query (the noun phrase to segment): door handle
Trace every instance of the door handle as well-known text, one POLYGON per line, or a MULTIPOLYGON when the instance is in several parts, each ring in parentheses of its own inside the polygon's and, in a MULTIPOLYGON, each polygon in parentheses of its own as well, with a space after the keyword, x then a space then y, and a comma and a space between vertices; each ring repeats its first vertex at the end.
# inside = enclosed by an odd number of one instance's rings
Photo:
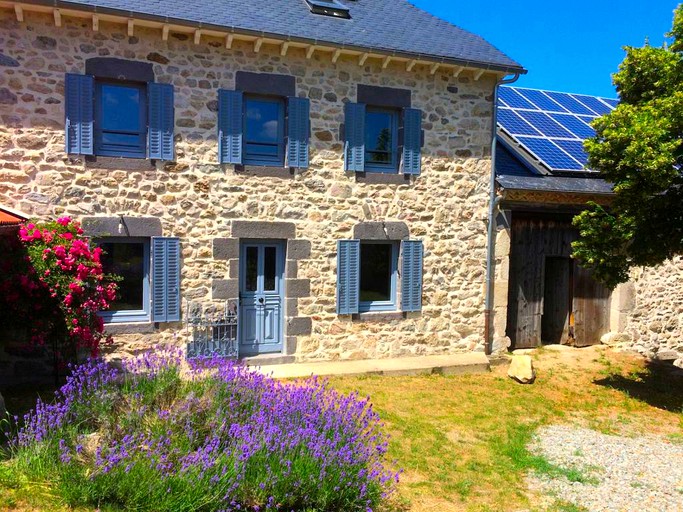
POLYGON ((265 300, 263 297, 260 297, 258 300, 258 301, 260 304, 264 304, 265 300))

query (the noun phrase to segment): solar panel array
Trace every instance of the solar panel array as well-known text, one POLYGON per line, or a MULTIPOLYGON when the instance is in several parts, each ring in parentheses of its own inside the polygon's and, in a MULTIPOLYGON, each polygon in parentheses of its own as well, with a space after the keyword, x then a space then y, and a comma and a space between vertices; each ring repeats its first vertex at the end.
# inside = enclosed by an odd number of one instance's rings
POLYGON ((618 104, 617 100, 584 95, 511 87, 500 87, 499 97, 498 125, 551 171, 563 171, 583 172, 591 170, 585 168, 587 156, 583 149, 583 140, 596 135, 589 123, 595 118, 610 112, 618 104))

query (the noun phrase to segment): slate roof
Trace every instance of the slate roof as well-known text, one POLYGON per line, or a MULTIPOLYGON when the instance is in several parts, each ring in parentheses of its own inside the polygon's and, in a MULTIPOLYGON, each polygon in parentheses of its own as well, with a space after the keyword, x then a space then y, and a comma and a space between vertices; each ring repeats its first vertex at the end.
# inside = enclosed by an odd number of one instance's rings
POLYGON ((509 190, 549 192, 579 193, 601 195, 609 195, 613 193, 611 184, 602 179, 592 178, 581 178, 537 175, 535 176, 522 176, 500 175, 496 177, 498 184, 504 189, 509 190))
POLYGON ((416 7, 405 0, 339 0, 350 9, 351 19, 342 19, 311 13, 306 0, 74 0, 70 1, 52 0, 28 0, 28 3, 153 19, 162 21, 252 34, 265 37, 269 36, 319 44, 326 44, 360 50, 369 50, 409 57, 415 57, 455 64, 511 72, 526 72, 520 64, 510 58, 479 36, 455 26, 416 7))

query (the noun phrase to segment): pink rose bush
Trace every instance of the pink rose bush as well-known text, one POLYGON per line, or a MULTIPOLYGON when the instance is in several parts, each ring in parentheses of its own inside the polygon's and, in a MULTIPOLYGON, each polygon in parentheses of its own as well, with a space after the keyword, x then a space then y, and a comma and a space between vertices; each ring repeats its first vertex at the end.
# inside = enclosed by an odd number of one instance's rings
POLYGON ((116 296, 117 289, 114 277, 103 274, 100 248, 93 247, 78 223, 69 217, 62 217, 53 222, 41 223, 26 223, 19 228, 17 240, 4 240, 6 254, 15 254, 0 261, 0 271, 4 277, 0 285, 0 295, 14 321, 26 322, 29 328, 31 345, 39 347, 47 345, 50 340, 57 346, 58 355, 63 358, 65 349, 73 354, 85 349, 93 356, 97 356, 101 342, 111 341, 104 333, 103 322, 97 311, 106 310, 116 296))

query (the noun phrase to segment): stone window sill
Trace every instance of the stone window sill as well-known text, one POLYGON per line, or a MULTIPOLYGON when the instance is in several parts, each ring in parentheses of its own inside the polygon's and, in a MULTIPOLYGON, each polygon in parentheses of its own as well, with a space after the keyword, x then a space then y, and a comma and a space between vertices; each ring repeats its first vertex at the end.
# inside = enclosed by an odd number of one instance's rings
POLYGON ((138 322, 134 323, 105 323, 104 327, 105 333, 113 335, 132 334, 150 334, 155 332, 154 323, 150 322, 138 322))
POLYGON ((284 179, 293 179, 296 174, 295 168, 272 166, 242 165, 235 165, 235 173, 241 175, 259 177, 272 177, 284 179))
POLYGON ((356 321, 373 322, 387 322, 405 319, 406 317, 405 313, 400 311, 389 311, 387 312, 364 312, 352 315, 352 320, 356 321))
POLYGON ((411 182, 410 175, 404 174, 385 173, 373 172, 356 172, 355 174, 356 182, 360 183, 377 184, 390 184, 403 185, 401 184, 409 185, 411 182))
POLYGON ((85 156, 85 164, 87 168, 92 169, 135 171, 148 171, 156 169, 153 161, 148 159, 142 158, 114 157, 103 156, 85 156))

